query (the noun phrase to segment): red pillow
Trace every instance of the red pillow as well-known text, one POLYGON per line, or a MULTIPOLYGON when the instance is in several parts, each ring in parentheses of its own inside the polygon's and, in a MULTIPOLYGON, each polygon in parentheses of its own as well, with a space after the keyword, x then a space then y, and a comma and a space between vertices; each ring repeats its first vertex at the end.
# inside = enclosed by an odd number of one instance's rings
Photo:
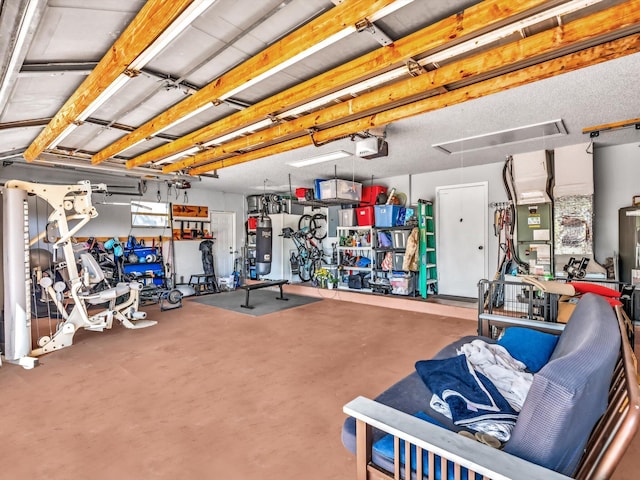
POLYGON ((621 301, 617 299, 609 297, 604 297, 612 307, 621 306, 623 305, 621 301))
POLYGON ((606 297, 620 298, 621 292, 607 287, 602 285, 595 284, 586 282, 567 282, 575 288, 576 294, 593 293, 606 297))

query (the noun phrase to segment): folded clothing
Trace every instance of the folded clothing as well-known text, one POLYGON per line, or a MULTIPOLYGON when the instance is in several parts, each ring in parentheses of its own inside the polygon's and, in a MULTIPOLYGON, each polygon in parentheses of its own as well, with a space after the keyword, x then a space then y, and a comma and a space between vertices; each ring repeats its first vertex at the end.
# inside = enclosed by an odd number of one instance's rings
POLYGON ((517 418, 517 413, 500 393, 489 379, 472 368, 464 354, 441 360, 425 360, 417 362, 415 366, 420 377, 430 390, 447 404, 454 424, 471 428, 475 422, 504 422, 514 425, 517 418))

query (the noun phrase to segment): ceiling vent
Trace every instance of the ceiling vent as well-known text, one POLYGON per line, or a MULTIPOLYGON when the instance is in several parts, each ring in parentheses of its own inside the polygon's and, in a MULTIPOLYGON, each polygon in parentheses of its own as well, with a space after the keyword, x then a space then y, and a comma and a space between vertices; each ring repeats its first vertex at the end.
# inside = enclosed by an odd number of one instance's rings
POLYGON ((432 147, 440 150, 448 154, 453 154, 496 147, 497 146, 518 143, 538 139, 544 139, 567 134, 567 131, 562 119, 551 121, 485 134, 432 145, 432 147))

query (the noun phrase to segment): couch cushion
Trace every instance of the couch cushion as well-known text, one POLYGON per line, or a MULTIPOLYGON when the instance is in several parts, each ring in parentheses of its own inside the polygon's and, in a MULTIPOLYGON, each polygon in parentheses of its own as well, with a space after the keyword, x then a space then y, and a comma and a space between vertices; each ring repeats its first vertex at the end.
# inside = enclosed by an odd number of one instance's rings
POLYGON ((551 334, 527 328, 519 327, 508 327, 497 343, 504 347, 513 358, 520 361, 525 364, 529 371, 536 372, 540 370, 549 360, 558 341, 558 336, 551 334))
POLYGON ((620 332, 614 311, 604 298, 594 294, 585 294, 578 303, 548 363, 536 374, 509 442, 504 446, 504 451, 567 475, 572 475, 578 464, 591 431, 606 409, 612 373, 620 350, 620 332))
MULTIPOLYGON (((457 431, 462 428, 454 426, 451 420, 430 408, 429 404, 432 394, 415 371, 399 381, 374 399, 378 402, 409 414, 413 414, 420 411, 426 412, 432 417, 451 430, 457 431)), ((347 417, 344 423, 342 431, 342 442, 347 449, 355 453, 356 447, 355 433, 356 423, 354 417, 347 417)), ((457 356, 457 350, 460 346, 477 338, 481 338, 490 343, 496 342, 485 337, 467 336, 444 347, 433 359, 439 359, 457 356)), ((385 435, 381 430, 373 429, 373 442, 377 441, 385 435)))
MULTIPOLYGON (((375 464, 389 471, 394 471, 394 436, 389 433, 373 444, 372 459, 375 464)), ((434 459, 434 480, 440 480, 442 477, 442 472, 441 457, 436 455, 434 459)), ((401 475, 404 475, 404 468, 406 460, 406 453, 405 442, 401 440, 399 443, 401 470, 401 475)), ((414 416, 437 426, 444 427, 442 424, 423 412, 417 412, 414 416)), ((429 471, 428 452, 423 449, 423 474, 428 475, 429 471)), ((413 444, 411 447, 411 469, 415 473, 417 463, 416 460, 416 448, 413 444)), ((454 478, 454 462, 447 462, 447 478, 454 478)), ((468 468, 461 467, 461 480, 467 480, 468 476, 468 468)))

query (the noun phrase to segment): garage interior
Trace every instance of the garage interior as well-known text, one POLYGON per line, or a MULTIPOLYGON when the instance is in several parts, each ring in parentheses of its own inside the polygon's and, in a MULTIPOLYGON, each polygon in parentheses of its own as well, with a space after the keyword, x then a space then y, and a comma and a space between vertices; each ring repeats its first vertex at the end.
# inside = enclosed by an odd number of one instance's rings
MULTIPOLYGON (((624 239, 622 225, 639 206, 640 102, 635 86, 640 70, 640 1, 592 0, 513 1, 337 0, 131 0, 0 0, 0 176, 3 261, 0 266, 4 343, 1 376, 12 413, 4 422, 13 438, 1 448, 6 473, 19 478, 193 478, 355 478, 354 456, 341 445, 342 406, 357 395, 372 398, 458 337, 475 334, 482 293, 479 281, 515 281, 522 274, 569 279, 583 258, 576 275, 628 285, 640 280, 637 239, 624 239), (326 236, 317 240, 325 260, 305 282, 291 257, 297 246, 283 231, 300 229, 304 217, 318 215, 326 236), (425 218, 432 218, 432 267, 402 267, 409 233, 425 218), (31 256, 15 255, 24 231, 30 239, 31 256), (396 257, 386 255, 379 238, 389 231, 396 257), (390 211, 408 220, 382 224, 377 215, 390 211), (17 311, 27 335, 6 326, 17 311), (72 192, 57 206, 52 199, 58 185, 72 192), (116 282, 133 278, 144 286, 119 289, 116 282), (290 301, 274 301, 281 279, 290 301), (269 226, 268 250, 255 238, 269 226), (85 287, 104 281, 109 288, 85 293, 85 287), (249 306, 228 310, 219 303, 233 295, 234 307, 249 306), (395 264, 378 276, 383 257, 395 264), (363 191, 383 194, 364 203, 363 191), (24 309, 12 300, 26 294, 24 309), (60 272, 78 261, 77 272, 60 272), (58 239, 47 227, 57 221, 58 239), (69 294, 59 280, 78 288, 69 294), (49 298, 44 308, 34 298, 49 298), (106 310, 96 305, 114 300, 106 310)), ((635 438, 611 478, 635 478, 640 440, 635 438)), ((630 315, 637 326, 640 315, 633 298, 630 315)))

